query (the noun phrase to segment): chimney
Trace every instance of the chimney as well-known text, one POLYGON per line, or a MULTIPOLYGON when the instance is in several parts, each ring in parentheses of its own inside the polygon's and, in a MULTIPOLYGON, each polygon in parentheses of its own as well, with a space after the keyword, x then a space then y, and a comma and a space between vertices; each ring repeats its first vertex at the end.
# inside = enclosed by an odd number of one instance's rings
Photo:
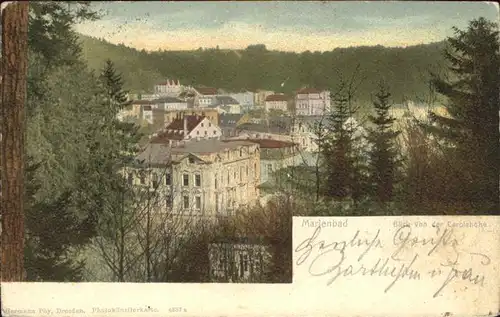
POLYGON ((184 137, 186 137, 188 133, 187 128, 187 118, 185 115, 183 118, 183 123, 184 137))

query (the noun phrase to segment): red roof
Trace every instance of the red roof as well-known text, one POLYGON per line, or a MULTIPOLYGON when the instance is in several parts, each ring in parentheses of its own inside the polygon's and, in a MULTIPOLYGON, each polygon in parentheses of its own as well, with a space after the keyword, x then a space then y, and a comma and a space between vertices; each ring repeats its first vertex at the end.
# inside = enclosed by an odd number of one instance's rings
POLYGON ((249 141, 254 143, 258 143, 260 146, 260 148, 264 149, 269 148, 267 149, 276 148, 282 148, 295 146, 297 144, 290 142, 277 140, 269 139, 249 139, 245 141, 249 141))
POLYGON ((203 95, 217 95, 217 88, 209 87, 199 87, 194 89, 198 92, 203 95))
POLYGON ((314 88, 304 88, 297 91, 297 94, 317 94, 321 93, 320 91, 314 88))
POLYGON ((270 96, 266 97, 265 101, 287 101, 288 99, 285 95, 279 94, 274 94, 272 95, 268 95, 270 96))
POLYGON ((185 136, 183 132, 184 128, 184 118, 187 122, 187 134, 189 134, 192 130, 198 126, 205 117, 201 116, 193 115, 189 115, 182 118, 177 118, 172 121, 168 126, 164 128, 163 132, 158 133, 156 137, 152 138, 150 142, 153 143, 166 143, 170 140, 183 140, 185 136))

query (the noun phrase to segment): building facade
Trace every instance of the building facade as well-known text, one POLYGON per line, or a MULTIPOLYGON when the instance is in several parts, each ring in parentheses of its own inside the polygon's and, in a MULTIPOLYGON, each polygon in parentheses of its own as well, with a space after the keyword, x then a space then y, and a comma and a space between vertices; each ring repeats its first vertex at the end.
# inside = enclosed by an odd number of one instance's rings
POLYGON ((183 88, 183 86, 181 85, 179 80, 173 80, 167 79, 166 81, 158 84, 154 86, 154 93, 161 96, 167 96, 176 97, 182 92, 183 88))
POLYGON ((186 142, 182 141, 170 144, 150 143, 136 159, 148 169, 130 168, 126 171, 127 178, 131 184, 157 189, 164 194, 162 210, 189 216, 203 216, 207 217, 231 215, 240 207, 249 205, 257 201, 259 196, 260 168, 260 152, 258 144, 245 141, 224 141, 213 139, 186 142))
POLYGON ((182 118, 185 116, 197 116, 195 115, 206 117, 212 124, 217 125, 219 121, 219 114, 216 109, 206 108, 191 108, 193 109, 177 110, 169 110, 165 111, 165 123, 168 124, 175 120, 177 118, 182 118))
POLYGON ((296 94, 295 99, 295 110, 297 115, 302 116, 320 116, 326 113, 330 108, 331 104, 329 91, 320 91, 316 89, 312 88, 307 88, 299 90, 296 94))
POLYGON ((253 107, 255 102, 255 93, 246 91, 248 92, 233 93, 229 95, 231 97, 238 101, 239 104, 244 107, 253 107))
POLYGON ((210 139, 222 137, 222 132, 218 125, 214 124, 204 116, 196 115, 186 115, 181 117, 179 116, 169 123, 165 128, 154 135, 150 142, 155 143, 172 143, 169 141, 175 141, 199 139, 210 139))
POLYGON ((254 95, 254 105, 264 107, 265 105, 265 101, 267 97, 274 94, 274 91, 260 90, 258 90, 254 95))
POLYGON ((188 103, 185 101, 175 97, 161 97, 163 98, 159 98, 152 101, 152 106, 157 109, 161 109, 166 111, 171 110, 186 110, 188 107, 188 103))
POLYGON ((262 282, 266 280, 266 274, 271 261, 271 257, 268 245, 257 239, 239 238, 230 238, 219 241, 213 241, 209 246, 210 282, 236 282, 243 283, 262 282))
POLYGON ((265 102, 265 110, 266 112, 272 110, 277 110, 285 112, 289 111, 288 110, 288 99, 285 95, 281 94, 274 94, 266 97, 265 102))
POLYGON ((216 102, 216 97, 219 91, 215 88, 209 87, 199 87, 193 89, 194 95, 195 93, 194 100, 194 107, 197 108, 201 108, 208 107, 215 104, 216 102))

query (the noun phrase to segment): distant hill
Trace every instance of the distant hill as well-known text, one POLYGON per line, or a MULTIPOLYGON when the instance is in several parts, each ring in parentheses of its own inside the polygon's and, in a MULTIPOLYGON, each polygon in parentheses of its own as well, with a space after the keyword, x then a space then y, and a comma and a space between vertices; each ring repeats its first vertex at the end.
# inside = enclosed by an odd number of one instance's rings
POLYGON ((266 89, 288 93, 304 86, 332 89, 338 84, 338 73, 349 79, 356 66, 360 65, 359 79, 364 78, 357 92, 358 99, 364 102, 369 102, 378 82, 383 79, 387 82, 393 95, 393 102, 400 103, 405 96, 414 99, 428 94, 429 70, 437 71, 444 64, 443 51, 446 44, 443 42, 399 48, 388 48, 383 46, 338 48, 328 52, 312 52, 296 53, 272 51, 267 50, 264 45, 253 45, 244 50, 202 49, 191 51, 164 51, 148 52, 120 45, 115 45, 102 40, 82 35, 81 39, 84 56, 92 68, 100 69, 107 58, 111 59, 123 74, 126 88, 133 92, 146 92, 151 91, 155 83, 167 79, 180 79, 182 84, 211 86, 232 91, 266 89))

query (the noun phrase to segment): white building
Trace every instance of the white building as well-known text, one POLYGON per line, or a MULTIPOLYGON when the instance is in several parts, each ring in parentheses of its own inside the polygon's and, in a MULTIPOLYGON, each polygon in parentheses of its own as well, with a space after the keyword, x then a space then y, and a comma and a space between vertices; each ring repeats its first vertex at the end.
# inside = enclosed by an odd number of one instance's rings
POLYGON ((274 94, 266 97, 265 102, 265 111, 276 110, 278 110, 286 112, 288 111, 288 99, 285 95, 281 94, 274 94))
POLYGON ((295 110, 297 115, 302 116, 320 116, 330 109, 331 104, 329 91, 320 91, 316 89, 312 88, 305 88, 300 90, 296 93, 295 100, 295 110))
POLYGON ((253 107, 255 102, 255 93, 246 91, 248 92, 233 93, 228 95, 231 97, 235 99, 241 106, 246 107, 253 107))
POLYGON ((150 143, 136 159, 141 165, 128 168, 125 172, 130 184, 152 188, 158 188, 160 192, 165 193, 165 198, 159 209, 188 216, 222 216, 232 214, 240 207, 247 206, 256 202, 259 196, 260 166, 260 153, 258 144, 245 141, 223 141, 216 139, 207 140, 179 141, 175 143, 150 143))
POLYGON ((165 110, 167 111, 172 110, 184 110, 188 108, 188 106, 187 102, 178 98, 174 97, 164 97, 153 100, 152 103, 153 108, 165 110))
POLYGON ((179 80, 176 81, 167 79, 167 81, 158 84, 154 86, 154 93, 161 96, 166 96, 177 97, 183 90, 183 86, 181 85, 179 80))
POLYGON ((206 87, 197 87, 199 88, 194 88, 193 90, 195 94, 194 101, 194 107, 199 108, 208 107, 215 104, 216 102, 216 97, 218 93, 217 89, 216 88, 206 87))
POLYGON ((219 114, 240 114, 242 111, 241 106, 239 102, 233 98, 229 96, 216 96, 215 99, 215 104, 210 107, 212 107, 218 109, 219 114))
POLYGON ((170 141, 191 140, 196 139, 209 139, 218 138, 223 135, 220 128, 206 117, 198 115, 184 115, 184 116, 176 118, 171 122, 162 130, 157 133, 150 141, 154 143, 167 143, 170 141))

